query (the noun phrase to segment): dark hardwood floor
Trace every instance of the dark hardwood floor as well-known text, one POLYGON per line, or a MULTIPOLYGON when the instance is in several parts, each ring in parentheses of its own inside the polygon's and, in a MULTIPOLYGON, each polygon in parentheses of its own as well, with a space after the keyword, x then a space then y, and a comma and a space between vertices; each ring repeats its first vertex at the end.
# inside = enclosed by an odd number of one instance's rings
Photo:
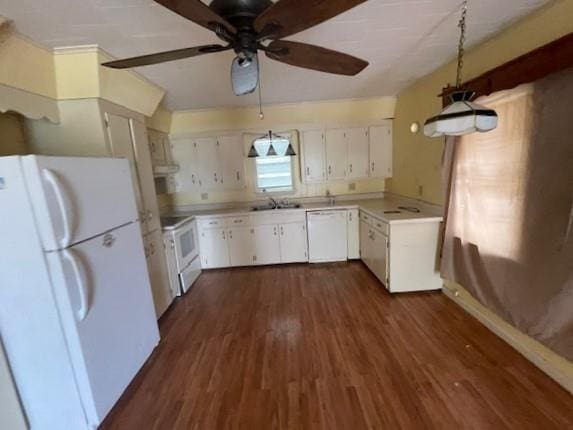
POLYGON ((360 262, 321 265, 301 265, 205 271, 191 291, 175 303, 161 321, 162 342, 103 424, 102 429, 140 430, 145 429, 262 429, 494 429, 573 429, 573 397, 477 321, 439 292, 390 296, 360 262))

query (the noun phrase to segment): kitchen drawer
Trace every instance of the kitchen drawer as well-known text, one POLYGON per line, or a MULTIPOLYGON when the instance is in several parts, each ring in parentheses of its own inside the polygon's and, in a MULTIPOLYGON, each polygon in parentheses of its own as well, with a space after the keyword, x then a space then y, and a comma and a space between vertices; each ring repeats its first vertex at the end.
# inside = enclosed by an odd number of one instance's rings
POLYGON ((374 218, 371 216, 367 214, 362 211, 360 211, 360 220, 370 225, 373 225, 374 218))
POLYGON ((217 228, 226 227, 228 219, 226 218, 207 218, 205 219, 199 219, 198 221, 198 225, 199 229, 217 228))
POLYGON ((252 221, 253 225, 283 224, 302 222, 306 222, 306 214, 304 210, 298 211, 280 212, 280 209, 275 211, 269 211, 265 213, 254 215, 252 217, 252 221))
POLYGON ((227 225, 229 227, 233 227, 250 226, 251 224, 251 220, 250 216, 242 216, 238 217, 231 217, 226 219, 227 225))
POLYGON ((372 222, 371 224, 374 229, 377 230, 386 236, 389 236, 389 224, 385 222, 379 220, 375 218, 372 218, 372 222))

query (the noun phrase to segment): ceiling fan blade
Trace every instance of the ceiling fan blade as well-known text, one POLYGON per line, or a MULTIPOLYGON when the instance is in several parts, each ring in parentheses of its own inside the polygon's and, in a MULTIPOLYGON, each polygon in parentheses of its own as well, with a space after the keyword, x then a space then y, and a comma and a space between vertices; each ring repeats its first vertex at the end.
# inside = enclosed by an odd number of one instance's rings
POLYGON ((153 0, 156 2, 185 18, 195 23, 213 31, 214 31, 214 24, 218 24, 222 26, 231 33, 236 33, 235 27, 222 17, 215 12, 208 6, 200 0, 153 0))
POLYGON ((177 60, 212 53, 219 52, 231 49, 231 46, 211 45, 205 45, 196 47, 179 49, 170 51, 146 55, 103 63, 102 66, 118 69, 123 69, 150 65, 177 60))
POLYGON ((313 45, 289 41, 279 40, 271 43, 265 50, 267 56, 271 59, 295 66, 334 74, 347 75, 351 76, 356 75, 368 66, 368 62, 350 55, 313 45))
POLYGON ((332 18, 368 0, 279 0, 267 9, 260 15, 256 19, 254 25, 257 32, 271 32, 270 28, 273 28, 272 34, 273 38, 278 39, 300 32, 332 18))

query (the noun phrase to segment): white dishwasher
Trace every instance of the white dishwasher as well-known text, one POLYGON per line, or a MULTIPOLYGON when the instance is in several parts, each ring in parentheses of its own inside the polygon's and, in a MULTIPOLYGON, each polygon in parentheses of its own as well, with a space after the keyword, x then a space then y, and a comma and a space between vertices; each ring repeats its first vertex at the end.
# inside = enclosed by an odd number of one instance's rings
POLYGON ((307 212, 307 224, 309 248, 309 262, 313 263, 341 261, 346 261, 348 256, 346 210, 322 210, 307 212))

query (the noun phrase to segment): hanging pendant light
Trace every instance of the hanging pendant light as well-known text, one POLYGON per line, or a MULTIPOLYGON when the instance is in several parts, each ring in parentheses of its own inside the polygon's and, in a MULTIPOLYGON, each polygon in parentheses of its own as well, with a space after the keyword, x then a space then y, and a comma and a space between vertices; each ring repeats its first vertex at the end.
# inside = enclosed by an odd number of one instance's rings
POLYGON ((268 137, 270 144, 267 154, 267 156, 276 156, 277 154, 277 153, 273 145, 273 134, 271 130, 269 130, 268 135, 268 137))
POLYGON ((440 137, 448 135, 453 136, 459 136, 477 132, 487 132, 497 128, 498 118, 497 113, 493 110, 472 102, 471 100, 475 94, 472 90, 465 90, 461 88, 463 62, 465 36, 466 30, 467 0, 463 3, 462 14, 459 25, 461 31, 458 49, 458 62, 457 69, 456 90, 449 95, 451 103, 437 115, 428 119, 425 123, 424 128, 424 134, 429 137, 440 137))
POLYGON ((290 144, 290 141, 287 149, 285 153, 285 156, 292 156, 290 157, 296 156, 296 152, 295 152, 291 142, 290 144))
POLYGON ((255 147, 255 145, 254 140, 251 146, 248 154, 248 158, 255 158, 259 157, 259 155, 255 147))

